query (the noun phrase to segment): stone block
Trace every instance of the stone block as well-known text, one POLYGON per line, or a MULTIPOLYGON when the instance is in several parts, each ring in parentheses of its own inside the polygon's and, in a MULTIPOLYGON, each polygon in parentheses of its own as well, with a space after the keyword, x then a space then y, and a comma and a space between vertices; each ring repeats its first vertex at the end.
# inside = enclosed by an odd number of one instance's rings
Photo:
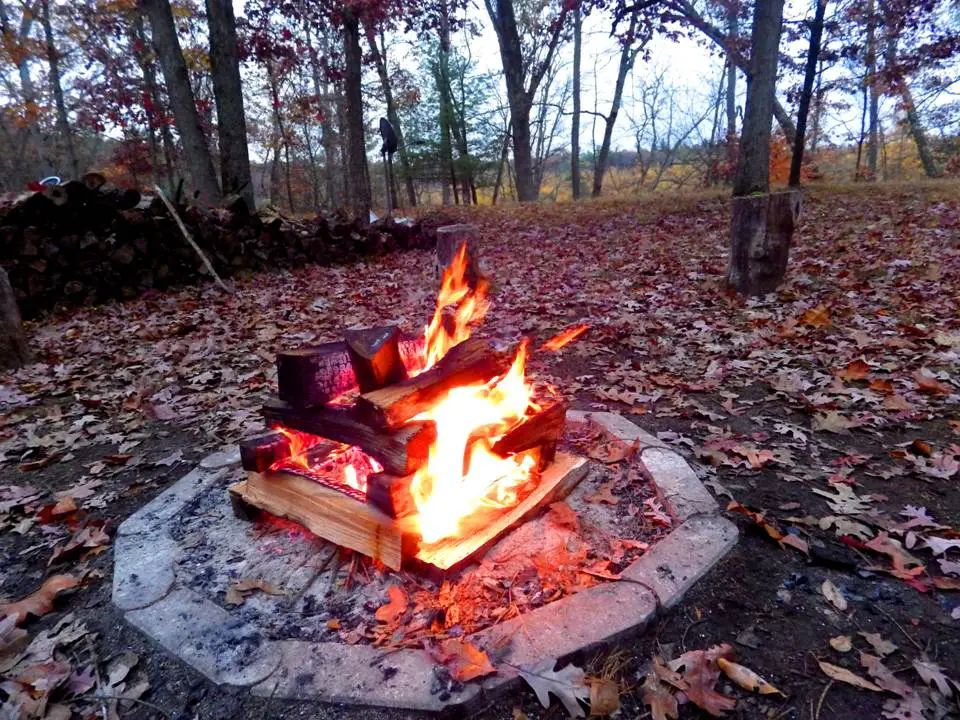
POLYGON ((650 447, 643 450, 640 456, 641 461, 654 480, 659 498, 667 505, 669 509, 681 522, 697 514, 716 514, 719 510, 715 500, 685 460, 673 450, 657 447, 650 447))

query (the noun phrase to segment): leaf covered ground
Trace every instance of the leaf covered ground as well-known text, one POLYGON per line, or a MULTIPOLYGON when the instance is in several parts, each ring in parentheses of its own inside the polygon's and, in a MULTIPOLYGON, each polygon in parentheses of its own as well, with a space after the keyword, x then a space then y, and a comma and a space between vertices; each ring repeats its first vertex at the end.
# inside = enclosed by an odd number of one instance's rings
MULTIPOLYGON (((745 302, 723 291, 729 203, 720 196, 649 201, 521 206, 449 214, 481 226, 484 261, 494 280, 494 303, 483 332, 500 337, 546 339, 572 325, 587 323, 591 329, 562 351, 535 354, 532 367, 584 408, 617 410, 684 453, 744 532, 738 547, 671 613, 641 639, 600 657, 579 659, 588 673, 616 682, 626 717, 649 712, 643 683, 660 657, 664 668, 691 652, 730 644, 713 662, 742 663, 787 695, 750 695, 722 679, 693 693, 654 674, 656 707, 667 713, 680 692, 679 717, 698 717, 694 696, 735 698, 739 717, 827 718, 854 717, 944 717, 960 708, 960 495, 960 187, 939 185, 815 189, 808 199, 791 258, 789 280, 775 297, 745 302)), ((415 250, 363 264, 250 277, 228 296, 210 286, 86 310, 29 326, 39 362, 0 385, 2 470, 0 485, 0 603, 42 593, 24 606, 42 611, 0 626, 0 663, 31 646, 43 672, 5 678, 1 692, 55 697, 54 703, 147 717, 160 708, 171 717, 295 717, 305 707, 228 695, 210 686, 121 625, 109 607, 110 539, 116 524, 206 455, 260 429, 257 408, 274 383, 273 355, 281 346, 339 338, 344 328, 392 321, 412 331, 430 317, 436 281, 430 253, 415 250), (108 699, 139 691, 137 702, 108 699)), ((524 693, 486 709, 489 717, 541 716, 537 700, 524 693)), ((719 679, 719 665, 699 674, 719 679)))

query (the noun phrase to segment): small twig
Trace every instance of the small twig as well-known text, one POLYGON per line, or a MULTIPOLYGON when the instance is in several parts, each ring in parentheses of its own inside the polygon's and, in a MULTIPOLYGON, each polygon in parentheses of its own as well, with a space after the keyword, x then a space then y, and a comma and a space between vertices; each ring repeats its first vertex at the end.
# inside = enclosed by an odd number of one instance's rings
POLYGON ((820 696, 817 704, 816 709, 814 716, 814 720, 819 720, 822 707, 824 703, 825 698, 829 690, 835 682, 833 679, 830 679, 820 696))
POLYGON ((707 622, 707 618, 703 618, 692 623, 687 626, 684 631, 681 637, 681 647, 684 652, 687 650, 685 642, 686 637, 690 629, 696 626, 707 622))
POLYGON ((217 273, 207 257, 187 229, 174 206, 165 195, 159 186, 155 184, 154 189, 163 202, 177 224, 184 237, 200 257, 206 267, 219 286, 226 292, 232 294, 231 290, 224 282, 217 273))
POLYGON ((890 621, 894 623, 903 634, 919 651, 923 652, 924 650, 923 646, 918 643, 903 627, 896 619, 881 606, 878 604, 874 606, 885 615, 890 621))
POLYGON ((140 704, 153 710, 161 715, 165 718, 169 718, 172 716, 157 705, 141 699, 129 697, 125 697, 121 695, 94 695, 93 698, 101 701, 108 700, 129 701, 135 703, 140 704))

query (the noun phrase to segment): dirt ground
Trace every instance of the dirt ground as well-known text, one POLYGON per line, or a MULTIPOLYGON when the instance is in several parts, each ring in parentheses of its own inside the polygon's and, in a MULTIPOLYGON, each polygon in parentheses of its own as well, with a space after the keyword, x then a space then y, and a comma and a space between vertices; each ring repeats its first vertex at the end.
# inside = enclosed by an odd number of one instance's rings
MULTIPOLYGON (((651 660, 730 642, 738 659, 787 695, 752 696, 721 677, 717 690, 738 700, 729 717, 804 719, 960 717, 960 686, 935 694, 913 661, 935 663, 951 680, 960 682, 960 185, 930 185, 813 189, 792 252, 789 280, 776 296, 744 302, 723 292, 728 202, 719 196, 661 199, 638 205, 619 202, 483 209, 456 215, 479 225, 495 290, 484 334, 542 340, 572 324, 590 324, 583 338, 556 354, 534 354, 533 373, 553 380, 581 409, 614 409, 683 452, 723 505, 734 501, 765 518, 728 511, 741 528, 741 542, 681 603, 640 637, 574 663, 620 682, 623 718, 651 717, 640 686, 651 660), (830 679, 818 664, 821 660, 890 687, 861 664, 861 653, 885 655, 883 663, 910 691, 869 691, 830 679), (827 579, 840 591, 846 610, 824 596, 827 579), (878 647, 861 633, 876 633, 897 647, 878 647), (847 636, 854 649, 840 653, 829 642, 847 636), (785 533, 804 542, 786 545, 770 536, 785 533), (908 714, 910 700, 924 715, 908 714)), ((109 675, 109 661, 127 650, 138 658, 125 687, 145 678, 151 686, 122 718, 398 718, 416 715, 265 700, 215 687, 124 625, 110 605, 111 533, 122 520, 181 476, 204 455, 227 447, 261 427, 255 411, 273 384, 272 356, 280 346, 338 337, 343 328, 391 319, 412 330, 428 318, 435 281, 429 253, 417 251, 347 268, 318 268, 242 280, 230 297, 208 287, 55 317, 28 327, 40 361, 0 384, 0 534, 0 602, 20 599, 57 571, 84 578, 78 587, 58 598, 52 612, 22 625, 32 639, 72 615, 90 631, 70 648, 73 673, 89 668, 109 675), (100 529, 109 537, 53 557, 84 526, 100 529), (24 505, 10 500, 13 486, 35 490, 24 505), (50 506, 67 498, 79 509, 52 516, 50 506)), ((546 711, 528 689, 490 702, 475 718, 560 718, 567 715, 558 703, 546 711)), ((111 711, 103 682, 59 702, 96 718, 111 711)), ((680 708, 681 720, 709 717, 690 702, 680 708)))

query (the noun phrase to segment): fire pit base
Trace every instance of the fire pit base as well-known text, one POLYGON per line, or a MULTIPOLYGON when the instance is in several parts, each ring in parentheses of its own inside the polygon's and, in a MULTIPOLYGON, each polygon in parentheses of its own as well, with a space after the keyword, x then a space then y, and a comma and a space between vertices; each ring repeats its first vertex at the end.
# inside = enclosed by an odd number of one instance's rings
MULTIPOLYGON (((240 478, 240 470, 209 459, 123 523, 116 538, 113 601, 129 623, 217 684, 247 687, 257 696, 436 711, 481 701, 519 681, 516 669, 590 650, 639 632, 655 617, 678 602, 685 592, 728 552, 738 538, 735 526, 720 515, 716 504, 684 459, 625 419, 609 413, 569 413, 568 425, 604 433, 611 441, 639 447, 632 462, 641 463, 652 478, 658 500, 674 519, 671 531, 619 574, 625 581, 601 583, 467 636, 477 647, 502 649, 494 660, 497 673, 479 681, 454 684, 424 651, 351 643, 337 637, 322 614, 325 604, 342 606, 348 600, 329 590, 348 573, 335 549, 291 524, 269 526, 236 521, 225 497, 226 487, 240 478), (235 606, 224 600, 224 589, 237 587, 242 579, 285 594, 251 592, 235 606)), ((585 522, 601 525, 615 506, 584 501, 585 496, 597 492, 601 471, 595 467, 567 501, 585 522)), ((351 602, 382 604, 383 588, 357 583, 351 602)), ((536 519, 518 528, 536 531, 536 519)))

